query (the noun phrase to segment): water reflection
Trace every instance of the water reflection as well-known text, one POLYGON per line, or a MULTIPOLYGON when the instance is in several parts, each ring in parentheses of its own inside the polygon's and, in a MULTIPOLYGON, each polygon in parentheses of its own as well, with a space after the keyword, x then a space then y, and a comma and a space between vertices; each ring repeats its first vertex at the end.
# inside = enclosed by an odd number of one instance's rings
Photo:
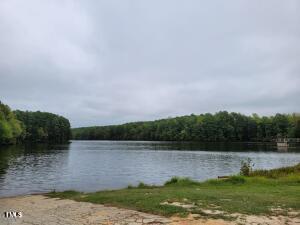
POLYGON ((34 145, 1 147, 0 152, 0 196, 23 194, 49 191, 53 189, 60 190, 73 189, 83 191, 94 191, 102 189, 111 189, 125 187, 130 184, 134 185, 141 181, 151 184, 160 184, 174 176, 185 176, 200 180, 237 173, 240 167, 240 162, 248 157, 252 159, 256 167, 266 169, 295 164, 300 162, 300 152, 298 147, 278 151, 276 145, 268 144, 242 143, 207 143, 145 142, 123 141, 74 141, 69 145, 50 146, 46 145, 34 145))
POLYGON ((57 181, 57 177, 52 174, 59 173, 59 169, 63 170, 68 154, 69 145, 57 145, 55 146, 43 144, 35 144, 33 145, 2 146, 0 149, 0 195, 22 194, 38 192, 42 191, 39 187, 43 186, 44 191, 45 189, 45 181, 51 187, 51 181, 57 181))

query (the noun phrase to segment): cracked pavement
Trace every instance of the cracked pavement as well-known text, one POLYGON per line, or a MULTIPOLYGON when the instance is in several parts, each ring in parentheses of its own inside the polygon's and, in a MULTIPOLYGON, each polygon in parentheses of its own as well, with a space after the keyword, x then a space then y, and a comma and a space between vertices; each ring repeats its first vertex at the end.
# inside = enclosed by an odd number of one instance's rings
POLYGON ((127 209, 122 209, 114 207, 108 207, 103 205, 84 202, 78 202, 71 200, 65 200, 49 198, 41 195, 32 195, 30 196, 23 196, 8 198, 4 198, 0 199, 0 209, 1 215, 0 220, 0 224, 31 225, 157 225, 162 225, 171 223, 170 219, 163 217, 135 211, 127 209), (22 218, 11 219, 4 218, 4 211, 21 211, 23 215, 22 218))

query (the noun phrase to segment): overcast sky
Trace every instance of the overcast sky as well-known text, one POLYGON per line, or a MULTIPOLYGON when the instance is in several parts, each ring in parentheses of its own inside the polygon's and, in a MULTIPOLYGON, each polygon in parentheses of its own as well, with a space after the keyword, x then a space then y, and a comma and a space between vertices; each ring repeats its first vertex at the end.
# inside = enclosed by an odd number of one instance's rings
POLYGON ((272 0, 196 1, 154 0, 87 1, 43 0, 0 0, 0 100, 9 105, 14 109, 48 111, 68 117, 73 127, 95 125, 115 124, 133 121, 148 120, 180 115, 195 114, 225 110, 250 114, 255 112, 261 115, 269 115, 278 112, 285 113, 300 112, 300 0, 272 0))

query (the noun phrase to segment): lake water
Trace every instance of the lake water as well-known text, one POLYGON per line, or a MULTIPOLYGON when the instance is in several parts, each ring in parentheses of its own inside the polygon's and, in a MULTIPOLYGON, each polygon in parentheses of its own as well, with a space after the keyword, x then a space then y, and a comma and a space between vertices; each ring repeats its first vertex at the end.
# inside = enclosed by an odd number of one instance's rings
POLYGON ((274 145, 252 144, 229 144, 158 142, 128 141, 73 141, 69 144, 49 146, 45 145, 10 146, 0 147, 0 196, 11 196, 23 194, 48 192, 54 189, 59 191, 71 189, 81 191, 93 191, 107 189, 115 189, 137 184, 141 181, 148 184, 162 184, 173 176, 189 177, 196 180, 204 180, 222 175, 238 174, 241 161, 250 157, 254 163, 256 168, 262 168, 266 169, 292 165, 300 162, 300 148, 295 148, 279 150, 274 145))

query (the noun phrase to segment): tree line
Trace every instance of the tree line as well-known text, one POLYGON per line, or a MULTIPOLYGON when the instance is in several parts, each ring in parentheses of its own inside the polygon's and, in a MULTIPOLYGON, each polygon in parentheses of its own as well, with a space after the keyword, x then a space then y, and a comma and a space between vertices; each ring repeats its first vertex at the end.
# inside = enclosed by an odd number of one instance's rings
POLYGON ((221 111, 214 114, 208 113, 205 114, 184 116, 153 121, 127 123, 122 125, 100 126, 76 128, 72 129, 73 139, 82 140, 139 140, 172 141, 205 141, 209 142, 216 141, 220 142, 233 141, 271 141, 279 137, 300 137, 300 114, 277 114, 273 116, 259 116, 256 114, 249 116, 233 112, 221 111))
POLYGON ((56 143, 62 143, 67 141, 70 139, 71 135, 70 123, 69 123, 68 119, 58 115, 46 112, 42 112, 38 111, 37 112, 23 111, 18 110, 14 111, 11 110, 10 107, 0 102, 0 144, 11 144, 27 142, 56 143))

